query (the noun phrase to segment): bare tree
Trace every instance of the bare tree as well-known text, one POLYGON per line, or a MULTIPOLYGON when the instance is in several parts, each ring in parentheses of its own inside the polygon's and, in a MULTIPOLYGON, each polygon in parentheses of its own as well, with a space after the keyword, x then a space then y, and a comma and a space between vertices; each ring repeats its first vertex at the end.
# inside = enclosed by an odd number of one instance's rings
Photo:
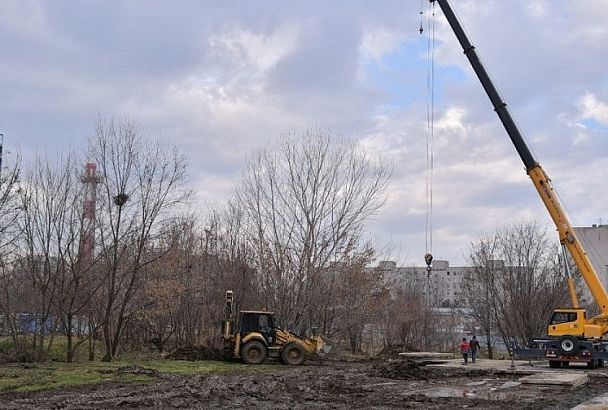
POLYGON ((101 252, 101 263, 105 274, 102 331, 106 352, 103 360, 110 361, 117 353, 125 325, 132 313, 138 310, 133 304, 135 293, 139 290, 142 268, 162 256, 153 246, 161 231, 163 222, 176 216, 176 208, 188 198, 188 191, 184 189, 185 161, 177 152, 142 138, 136 125, 131 121, 118 122, 99 120, 94 137, 90 140, 90 156, 96 163, 104 178, 100 186, 99 199, 99 237, 101 252))
POLYGON ((520 221, 500 228, 491 233, 482 235, 471 245, 471 262, 475 269, 475 277, 469 279, 468 284, 474 286, 468 293, 468 300, 486 332, 496 326, 505 343, 514 338, 525 345, 531 339, 546 333, 546 325, 551 313, 555 308, 569 303, 567 287, 559 261, 558 244, 548 238, 547 231, 533 221, 520 221))
POLYGON ((337 331, 347 336, 350 347, 352 353, 362 352, 362 348, 364 331, 379 326, 386 303, 390 301, 390 284, 383 269, 368 267, 374 256, 375 252, 369 243, 358 253, 351 255, 347 252, 348 257, 336 264, 338 273, 335 288, 336 288, 334 304, 321 304, 326 306, 326 310, 336 311, 336 325, 337 331))
POLYGON ((10 334, 13 339, 14 345, 17 345, 18 324, 16 318, 18 312, 19 296, 18 292, 19 284, 15 282, 14 273, 14 265, 16 254, 15 249, 21 236, 21 232, 17 221, 21 214, 22 209, 18 193, 21 168, 21 156, 16 154, 14 163, 4 169, 0 169, 0 287, 3 291, 0 295, 0 312, 3 316, 3 325, 0 331, 5 334, 10 334))
POLYGON ((375 162, 355 144, 345 141, 332 141, 331 135, 315 129, 299 135, 291 134, 282 138, 276 146, 259 152, 249 161, 237 190, 238 206, 244 210, 243 230, 255 253, 255 267, 265 306, 271 306, 278 311, 285 325, 292 327, 302 326, 306 320, 304 316, 317 301, 327 283, 323 280, 324 270, 331 261, 341 260, 343 249, 359 235, 365 221, 385 203, 382 194, 389 177, 389 169, 380 162, 375 162))
MULTIPOLYGON (((56 318, 58 298, 66 296, 61 286, 66 284, 67 277, 74 264, 80 236, 76 189, 79 184, 75 174, 73 156, 70 154, 58 160, 58 164, 53 164, 45 157, 38 158, 33 168, 27 175, 24 185, 19 192, 23 214, 18 220, 23 235, 24 257, 19 260, 17 267, 22 278, 27 279, 32 291, 31 305, 28 310, 35 325, 35 336, 33 340, 36 360, 44 359, 45 336, 58 328, 59 323, 56 318)), ((51 349, 52 336, 46 348, 51 349)))

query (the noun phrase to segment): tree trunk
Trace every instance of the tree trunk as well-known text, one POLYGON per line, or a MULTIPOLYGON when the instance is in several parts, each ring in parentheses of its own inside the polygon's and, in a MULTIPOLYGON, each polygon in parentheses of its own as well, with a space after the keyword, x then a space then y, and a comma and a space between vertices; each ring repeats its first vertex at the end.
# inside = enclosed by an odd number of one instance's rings
POLYGON ((488 357, 489 359, 493 359, 493 352, 491 336, 491 331, 488 329, 486 329, 486 341, 487 345, 488 357))
POLYGON ((72 363, 74 354, 73 344, 72 323, 72 315, 68 313, 65 324, 66 328, 65 330, 67 342, 66 357, 66 363, 72 363))

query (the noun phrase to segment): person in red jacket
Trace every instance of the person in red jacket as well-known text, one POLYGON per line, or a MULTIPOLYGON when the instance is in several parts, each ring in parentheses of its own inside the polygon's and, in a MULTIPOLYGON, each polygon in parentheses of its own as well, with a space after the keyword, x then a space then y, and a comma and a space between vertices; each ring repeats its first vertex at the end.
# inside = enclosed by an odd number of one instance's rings
POLYGON ((463 338, 459 345, 460 350, 463 356, 463 360, 464 360, 463 364, 466 365, 468 362, 468 354, 470 349, 470 345, 465 336, 463 338))

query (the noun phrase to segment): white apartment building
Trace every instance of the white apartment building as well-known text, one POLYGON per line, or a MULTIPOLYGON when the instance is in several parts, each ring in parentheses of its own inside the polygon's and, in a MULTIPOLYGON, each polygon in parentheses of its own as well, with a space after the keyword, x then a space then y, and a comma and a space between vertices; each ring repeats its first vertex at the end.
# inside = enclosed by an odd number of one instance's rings
POLYGON ((436 299, 441 306, 463 306, 463 280, 465 276, 473 274, 473 268, 469 267, 450 267, 448 261, 444 260, 435 260, 432 265, 432 270, 428 272, 426 266, 414 267, 398 267, 394 261, 384 261, 380 262, 379 267, 385 270, 394 279, 396 287, 407 288, 415 287, 422 290, 424 294, 436 299))

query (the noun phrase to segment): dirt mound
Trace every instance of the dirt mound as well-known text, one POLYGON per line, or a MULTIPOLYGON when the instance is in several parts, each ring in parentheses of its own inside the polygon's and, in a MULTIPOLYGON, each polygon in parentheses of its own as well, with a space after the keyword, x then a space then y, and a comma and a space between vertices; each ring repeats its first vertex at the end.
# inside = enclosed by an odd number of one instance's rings
POLYGON ((175 360, 187 360, 191 361, 200 360, 223 360, 223 352, 220 348, 197 346, 192 346, 190 347, 181 347, 172 352, 166 356, 166 359, 175 360))
POLYGON ((427 380, 430 376, 427 370, 423 368, 413 361, 409 360, 404 361, 398 361, 376 364, 373 368, 371 372, 374 376, 403 380, 415 379, 420 380, 427 380))
POLYGON ((401 361, 393 361, 374 365, 371 374, 377 377, 387 378, 401 380, 422 380, 439 379, 455 377, 479 377, 492 375, 492 372, 484 369, 444 368, 430 368, 419 364, 411 360, 405 360, 401 361))
POLYGON ((420 351, 413 346, 408 344, 395 344, 391 345, 386 345, 375 357, 385 359, 395 358, 399 358, 399 353, 406 352, 416 352, 420 351))

